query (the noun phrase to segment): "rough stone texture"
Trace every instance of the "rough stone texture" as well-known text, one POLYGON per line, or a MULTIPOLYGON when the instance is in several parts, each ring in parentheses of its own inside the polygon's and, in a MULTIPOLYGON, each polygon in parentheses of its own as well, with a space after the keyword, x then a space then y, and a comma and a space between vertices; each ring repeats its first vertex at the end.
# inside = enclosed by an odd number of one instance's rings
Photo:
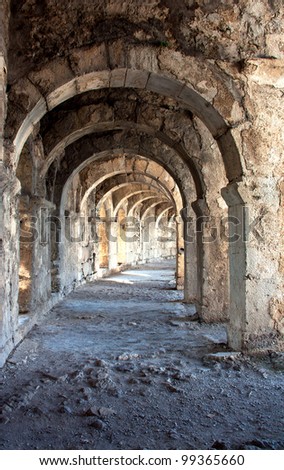
MULTIPOLYGON (((274 45, 279 34, 283 33, 283 15, 281 0, 273 1, 258 1, 250 0, 211 2, 180 0, 173 6, 170 0, 154 1, 149 2, 100 0, 95 2, 72 0, 67 7, 56 0, 50 0, 45 3, 27 0, 11 0, 12 17, 10 25, 10 61, 14 64, 9 72, 10 80, 14 81, 31 69, 40 67, 57 56, 67 57, 71 51, 85 46, 112 42, 117 39, 123 39, 124 44, 140 44, 141 50, 148 45, 158 49, 169 48, 189 56, 201 56, 206 58, 233 61, 237 62, 248 58, 272 55, 277 58, 283 54, 281 43, 276 49, 274 45), (24 45, 22 40, 24 35, 26 40, 24 45)), ((75 54, 72 60, 76 60, 75 54)))
POLYGON ((4 0, 6 1, 1 2, 0 9, 0 161, 2 162, 4 159, 3 134, 4 136, 4 123, 6 118, 7 104, 6 85, 7 87, 7 58, 8 36, 8 23, 7 19, 9 18, 9 0, 4 0))
POLYGON ((1 294, 0 309, 0 324, 1 328, 0 347, 0 364, 3 365, 14 344, 14 339, 16 342, 20 339, 12 336, 17 334, 17 326, 18 308, 16 300, 18 296, 18 272, 19 268, 18 259, 18 246, 12 243, 17 232, 18 221, 17 218, 17 200, 15 203, 15 197, 18 193, 20 189, 20 185, 19 181, 6 171, 5 174, 1 166, 1 189, 0 222, 1 229, 0 238, 0 265, 1 273, 0 290, 1 294))
POLYGON ((4 60, 7 61, 7 50, 9 39, 9 27, 10 5, 10 0, 4 0, 1 2, 0 9, 0 48, 1 56, 3 56, 4 60))
POLYGON ((280 1, 205 1, 178 0, 174 5, 168 0, 142 2, 101 0, 95 2, 72 0, 66 6, 56 0, 12 0, 10 20, 7 1, 2 2, 0 12, 1 35, 0 52, 0 158, 6 162, 1 173, 2 275, 2 311, 3 361, 12 347, 34 323, 40 314, 77 285, 131 263, 141 262, 155 257, 176 255, 176 278, 179 289, 184 284, 185 301, 194 300, 201 319, 208 322, 229 319, 229 344, 236 349, 276 349, 282 347, 283 321, 283 114, 283 9, 280 1), (34 228, 40 236, 31 247, 19 244, 19 220, 17 195, 20 183, 25 218, 36 217, 34 228), (20 278, 20 295, 18 299, 18 273, 28 281, 29 315, 18 317, 19 301, 25 309, 24 278, 20 278), (131 243, 108 240, 112 233, 132 236, 131 243), (64 230, 76 240, 60 243, 59 239, 64 230), (156 222, 149 227, 143 226, 145 213, 156 222), (135 214, 140 223, 122 220, 135 214), (47 220, 46 226, 42 226, 42 208, 47 220), (236 243, 229 240, 234 234, 241 237, 236 243), (167 245, 167 229, 174 235, 167 245), (153 200, 146 198, 146 191, 152 191, 153 200), (21 262, 28 273, 20 272, 21 262), (151 240, 145 242, 145 229, 151 240), (179 219, 181 208, 186 217, 179 219), (85 242, 77 240, 81 232, 85 242), (138 186, 141 195, 134 194, 138 186))
POLYGON ((0 121, 1 125, 0 130, 0 161, 3 162, 4 158, 4 143, 3 139, 4 131, 4 124, 6 117, 6 110, 7 108, 6 103, 7 99, 6 94, 6 65, 5 61, 4 56, 0 54, 0 104, 1 102, 0 109, 0 121))

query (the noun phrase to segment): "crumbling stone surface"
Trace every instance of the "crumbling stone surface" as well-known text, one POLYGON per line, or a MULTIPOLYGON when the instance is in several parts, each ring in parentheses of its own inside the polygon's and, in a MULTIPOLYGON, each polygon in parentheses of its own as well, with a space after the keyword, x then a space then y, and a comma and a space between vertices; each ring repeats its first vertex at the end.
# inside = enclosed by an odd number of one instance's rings
POLYGON ((274 299, 271 301, 270 310, 270 314, 275 324, 275 328, 279 333, 283 334, 284 330, 284 319, 283 306, 283 302, 279 299, 274 299))
MULTIPOLYGON (((283 13, 281 0, 256 2, 252 0, 226 1, 219 2, 190 1, 180 0, 173 6, 170 0, 136 1, 120 1, 102 0, 91 3, 87 0, 82 1, 72 0, 67 8, 56 0, 45 2, 25 0, 26 1, 11 0, 10 38, 10 62, 14 64, 10 71, 10 81, 14 81, 30 69, 39 68, 45 63, 58 56, 65 57, 73 50, 87 46, 97 47, 95 56, 99 58, 104 56, 104 43, 108 44, 117 39, 123 39, 124 47, 133 44, 181 52, 186 55, 237 62, 249 58, 266 56, 270 57, 283 58, 283 44, 278 40, 283 32, 283 13)), ((76 70, 76 66, 81 59, 79 53, 72 55, 71 67, 76 70)))

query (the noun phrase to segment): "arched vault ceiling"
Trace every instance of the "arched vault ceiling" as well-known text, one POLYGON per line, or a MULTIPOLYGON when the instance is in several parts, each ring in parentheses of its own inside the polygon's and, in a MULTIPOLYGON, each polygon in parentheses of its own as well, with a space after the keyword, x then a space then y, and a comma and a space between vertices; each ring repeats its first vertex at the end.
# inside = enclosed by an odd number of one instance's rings
POLYGON ((188 110, 181 109, 174 100, 141 90, 119 89, 85 93, 67 101, 46 115, 41 121, 40 133, 48 165, 62 152, 64 148, 85 135, 94 132, 107 132, 116 129, 129 129, 134 128, 148 134, 155 136, 165 143, 172 147, 182 142, 187 143, 187 150, 190 157, 199 157, 201 143, 200 136, 196 130, 192 115, 188 110))
MULTIPOLYGON (((61 160, 69 158, 68 168, 69 167, 71 158, 74 159, 73 152, 80 153, 80 160, 86 155, 82 148, 82 152, 77 151, 80 145, 72 145, 80 141, 83 147, 87 143, 88 147, 93 142, 95 151, 102 149, 107 149, 111 139, 123 148, 129 148, 129 142, 134 141, 142 149, 146 147, 153 147, 160 141, 160 160, 169 153, 176 154, 188 167, 197 187, 197 192, 201 192, 203 184, 200 169, 198 165, 198 158, 194 161, 191 156, 184 147, 182 142, 174 141, 161 131, 156 132, 149 126, 141 126, 136 124, 124 122, 111 122, 98 125, 96 125, 82 129, 78 132, 74 133, 65 140, 66 145, 68 142, 68 147, 59 145, 55 148, 55 152, 52 151, 43 165, 40 177, 44 177, 52 162, 56 159, 56 167, 61 160), (87 136, 91 136, 89 140, 87 136), (167 152, 164 150, 168 148, 167 152)), ((151 155, 155 150, 151 148, 151 155)), ((221 165, 223 163, 217 162, 221 165)))
POLYGON ((80 181, 81 206, 99 184, 119 174, 124 174, 129 185, 134 182, 147 183, 152 179, 156 184, 157 191, 163 198, 165 197, 170 200, 172 205, 176 207, 176 202, 180 207, 180 195, 176 188, 170 175, 159 165, 153 162, 149 162, 145 159, 120 157, 114 160, 100 161, 93 162, 89 165, 84 167, 81 171, 73 176, 73 178, 69 178, 69 183, 65 187, 65 192, 75 184, 77 188, 80 181))
POLYGON ((125 183, 124 187, 115 187, 109 190, 105 193, 100 195, 96 199, 97 203, 104 203, 105 200, 110 197, 112 198, 114 209, 119 206, 122 206, 130 197, 135 196, 141 195, 145 196, 151 196, 159 194, 162 198, 166 198, 174 204, 174 200, 171 198, 171 194, 166 192, 162 186, 150 187, 148 185, 137 183, 125 183))
POLYGON ((151 195, 144 194, 132 196, 127 200, 127 208, 128 214, 129 216, 133 216, 135 214, 135 210, 141 208, 146 201, 153 200, 159 200, 161 204, 163 203, 167 203, 167 206, 172 207, 172 205, 170 201, 165 198, 161 197, 157 192, 155 196, 155 194, 151 195))
POLYGON ((57 139, 61 139, 70 133, 81 128, 89 124, 101 123, 111 121, 126 121, 149 125, 149 122, 154 125, 154 132, 162 127, 172 131, 171 139, 179 138, 181 130, 177 126, 169 126, 167 121, 172 120, 172 115, 181 122, 192 127, 192 113, 176 100, 170 97, 160 95, 151 91, 132 88, 103 88, 105 89, 91 90, 73 97, 62 103, 52 110, 47 113, 42 119, 40 125, 40 132, 43 138, 47 152, 51 152, 50 151, 57 139))
POLYGON ((182 201, 180 193, 176 186, 172 190, 169 186, 168 191, 162 182, 141 174, 139 175, 135 174, 136 181, 129 182, 129 177, 126 175, 120 174, 108 179, 96 186, 95 203, 99 203, 103 198, 115 192, 120 192, 120 197, 129 194, 129 187, 131 184, 131 191, 162 191, 175 203, 177 207, 177 211, 181 210, 182 206, 182 201))
POLYGON ((165 205, 163 206, 162 204, 157 208, 156 213, 156 227, 159 227, 160 222, 166 217, 168 221, 174 214, 172 207, 168 207, 165 205))
POLYGON ((169 209, 173 206, 168 202, 159 200, 159 198, 155 198, 157 199, 151 199, 147 201, 145 201, 141 209, 140 213, 141 221, 146 218, 149 213, 150 213, 154 208, 157 212, 158 208, 162 208, 162 210, 169 209))
POLYGON ((126 204, 127 204, 128 209, 136 204, 138 204, 144 200, 149 199, 160 196, 161 200, 168 200, 164 194, 157 191, 142 190, 138 191, 134 189, 131 184, 127 186, 127 194, 123 193, 121 196, 120 190, 112 192, 113 193, 108 193, 101 199, 99 204, 102 204, 108 198, 112 198, 114 214, 116 214, 118 210, 126 204))
MULTIPOLYGON (((142 199, 140 198, 147 198, 158 197, 162 200, 168 200, 172 206, 176 207, 176 202, 172 196, 169 192, 165 191, 163 187, 153 187, 150 189, 147 185, 136 182, 126 182, 123 187, 120 186, 119 188, 115 187, 109 190, 103 194, 101 193, 97 197, 97 187, 95 183, 92 187, 92 191, 89 192, 89 198, 93 200, 92 193, 95 192, 95 201, 96 205, 102 205, 108 199, 112 198, 113 208, 115 212, 126 203, 129 199, 133 197, 137 201, 142 199)), ((103 182, 107 182, 108 180, 114 178, 108 178, 103 182)))
MULTIPOLYGON (((166 169, 184 194, 190 193, 192 199, 192 194, 202 195, 202 191, 198 186, 194 185, 191 174, 185 162, 181 160, 176 151, 161 143, 158 139, 150 137, 146 135, 141 136, 132 131, 126 135, 118 131, 100 137, 95 134, 86 136, 67 148, 64 157, 59 164, 55 164, 50 167, 47 179, 49 183, 54 184, 55 191, 60 192, 69 177, 94 161, 98 158, 104 158, 112 162, 112 171, 118 170, 118 161, 115 157, 132 156, 136 155, 141 156, 158 163, 161 167, 166 169), (118 145, 122 146, 117 148, 118 145)), ((128 159, 124 161, 129 164, 125 168, 125 172, 132 171, 132 161, 128 159)), ((144 165, 144 172, 147 166, 144 165)))
MULTIPOLYGON (((182 160, 188 165, 197 187, 197 192, 200 197, 202 190, 201 175, 198 165, 201 142, 201 137, 195 131, 191 113, 187 111, 179 111, 172 100, 157 95, 153 97, 149 92, 140 92, 133 90, 118 90, 120 91, 90 92, 76 97, 63 104, 45 116, 41 121, 40 134, 46 159, 40 172, 43 178, 51 163, 56 159, 56 168, 63 168, 66 173, 72 170, 76 164, 74 160, 74 155, 79 154, 79 162, 87 156, 84 146, 84 142, 88 142, 87 136, 93 134, 94 149, 98 150, 104 139, 106 141, 103 148, 107 148, 109 141, 107 134, 114 135, 114 139, 121 145, 127 145, 126 141, 136 136, 138 141, 142 139, 146 141, 149 148, 149 139, 144 139, 148 134, 152 140, 161 141, 163 145, 160 150, 166 155, 164 148, 167 146, 179 155, 182 160), (78 141, 83 143, 77 151, 78 141), (63 155, 66 147, 65 161, 63 155), (81 140, 85 136, 85 141, 81 140), (123 118, 127 120, 119 120, 123 118)), ((217 164, 222 165, 221 155, 217 164)))
POLYGON ((17 166, 22 149, 29 136, 36 131, 38 124, 46 114, 72 98, 86 92, 101 89, 123 88, 142 89, 152 93, 173 98, 178 103, 200 118, 215 139, 221 152, 228 180, 232 181, 242 177, 242 167, 239 152, 229 127, 225 120, 213 105, 191 87, 187 86, 183 81, 178 81, 172 78, 143 70, 121 69, 109 70, 95 71, 72 78, 63 74, 60 87, 56 80, 51 85, 51 91, 47 91, 47 95, 43 94, 30 80, 27 84, 18 84, 9 95, 9 110, 5 130, 5 134, 7 141, 7 146, 10 145, 11 151, 7 152, 5 157, 9 165, 17 166))

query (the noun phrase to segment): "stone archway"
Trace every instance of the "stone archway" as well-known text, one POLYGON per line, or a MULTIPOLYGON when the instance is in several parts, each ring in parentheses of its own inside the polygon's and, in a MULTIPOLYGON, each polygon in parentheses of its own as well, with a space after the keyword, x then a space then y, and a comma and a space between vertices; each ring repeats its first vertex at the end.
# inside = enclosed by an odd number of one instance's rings
MULTIPOLYGON (((37 126, 45 114, 56 109, 63 103, 79 95, 84 95, 94 90, 121 89, 146 90, 145 92, 169 97, 185 110, 198 117, 206 126, 218 147, 223 160, 227 181, 230 186, 222 191, 227 202, 231 199, 225 196, 235 182, 239 183, 242 179, 245 167, 238 150, 240 146, 240 134, 232 128, 238 125, 238 119, 243 119, 240 104, 241 100, 240 95, 233 101, 231 107, 226 105, 221 99, 209 97, 208 90, 203 92, 197 91, 201 88, 200 84, 201 72, 197 73, 195 77, 184 77, 179 80, 173 78, 173 71, 166 68, 158 72, 152 67, 141 66, 141 57, 134 48, 126 53, 131 57, 132 69, 118 64, 107 69, 103 58, 97 70, 90 70, 87 62, 82 60, 76 69, 76 74, 69 66, 66 60, 57 60, 39 70, 33 71, 28 78, 23 78, 13 85, 11 90, 6 132, 7 141, 13 142, 15 153, 11 145, 6 153, 5 161, 7 165, 15 166, 24 144, 31 132, 36 132, 37 126), (13 100, 16 104, 24 96, 22 110, 15 113, 13 109, 13 100), (48 69, 48 81, 43 81, 48 69), (233 117, 233 104, 237 110, 233 117)), ((230 82, 219 80, 219 72, 215 66, 210 69, 206 63, 208 75, 214 84, 220 85, 220 95, 225 91, 226 96, 237 96, 237 87, 230 82)), ((203 206, 203 187, 195 166, 190 158, 187 162, 196 185, 199 189, 198 203, 194 207, 200 206, 196 212, 200 215, 200 211, 203 206)), ((82 132, 86 134, 94 131, 93 127, 83 126, 79 132, 70 133, 70 142, 82 136, 82 132)), ((268 330, 271 326, 271 320, 267 309, 266 320, 260 324, 254 323, 257 330, 262 331, 268 330)), ((236 277, 235 270, 230 271, 234 274, 231 278, 231 290, 240 284, 236 277)), ((243 338, 245 334, 241 328, 239 347, 249 342, 243 338)), ((241 247, 244 259, 248 257, 247 250, 249 246, 244 243, 241 247)), ((166 64, 168 56, 166 52, 160 56, 161 63, 166 64)), ((253 198, 249 196, 243 200, 242 205, 251 204, 253 198)), ((184 150, 178 142, 175 147, 181 156, 184 150)), ((238 308, 231 308, 234 318, 239 315, 238 308)), ((252 81, 260 80, 257 74, 252 74, 252 81)), ((233 329, 239 328, 238 323, 232 320, 233 329)), ((174 55, 173 64, 180 59, 179 55, 174 55)), ((109 48, 109 56, 112 61, 114 52, 109 48)), ((203 228, 203 224, 196 227, 199 234, 203 228)), ((249 291, 241 288, 240 296, 249 291)), ((188 68, 190 63, 197 62, 184 60, 188 68)), ((207 217, 206 210, 201 214, 202 218, 207 217)), ((146 48, 150 56, 154 57, 152 52, 146 48)), ((202 255, 204 244, 199 251, 202 255)), ((243 312, 244 304, 239 307, 243 312)), ((55 147, 57 152, 60 147, 55 147)), ((245 303, 246 309, 249 304, 245 303)), ((232 260, 234 254, 232 250, 232 260)))
MULTIPOLYGON (((79 77, 69 82, 62 86, 55 92, 51 92, 46 98, 45 102, 49 104, 47 108, 43 107, 41 99, 24 120, 14 141, 16 152, 16 157, 22 146, 26 137, 36 124, 43 116, 45 111, 51 111, 63 102, 79 93, 85 93, 91 90, 105 88, 110 77, 120 77, 121 85, 127 88, 131 87, 141 89, 145 88, 148 92, 152 92, 168 96, 180 102, 187 108, 203 119, 205 123, 209 128, 220 148, 225 149, 224 141, 230 141, 230 137, 227 126, 219 114, 210 104, 205 105, 205 100, 195 92, 184 85, 166 77, 160 77, 160 86, 157 85, 158 76, 152 73, 146 73, 143 71, 125 71, 115 70, 111 72, 94 72, 87 76, 79 77), (74 87, 76 82, 76 92, 74 87)), ((224 159, 227 175, 231 178, 235 178, 239 167, 237 162, 232 166, 232 154, 228 160, 224 151, 225 155, 224 159)), ((202 184, 198 180, 199 176, 194 164, 189 158, 187 162, 195 184, 196 189, 202 196, 201 190, 202 184)), ((77 132, 75 131, 69 140, 65 142, 71 144, 76 141, 81 137, 89 134, 94 131, 94 127, 87 127, 77 132)), ((54 158, 58 151, 57 146, 55 153, 51 155, 41 170, 42 176, 54 158)), ((199 293, 193 295, 192 290, 187 298, 195 299, 202 295, 201 289, 199 293)), ((174 150, 181 154, 185 151, 174 144, 174 150)), ((104 127, 103 125, 102 131, 111 130, 110 126, 104 127)), ((202 247, 199 246, 200 254, 198 259, 201 260, 202 252, 202 247)), ((117 125, 111 126, 115 129, 120 128, 117 125)), ((163 134, 159 133, 156 137, 160 138, 163 134)), ((235 147, 231 144, 231 152, 235 147)), ((146 130, 145 125, 142 131, 146 130)), ((165 168, 169 169, 168 164, 165 168)), ((169 143, 168 137, 166 142, 169 143)))

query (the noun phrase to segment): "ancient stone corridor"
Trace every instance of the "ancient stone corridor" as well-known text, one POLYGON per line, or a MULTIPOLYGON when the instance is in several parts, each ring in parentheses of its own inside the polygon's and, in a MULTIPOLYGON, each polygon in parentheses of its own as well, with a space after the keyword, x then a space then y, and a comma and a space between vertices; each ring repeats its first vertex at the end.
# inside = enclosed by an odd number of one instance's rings
POLYGON ((251 360, 247 357, 228 352, 226 346, 226 332, 224 326, 200 324, 196 318, 194 306, 182 303, 182 293, 174 289, 174 262, 165 261, 130 270, 81 287, 56 306, 48 316, 34 328, 10 357, 1 374, 1 402, 3 411, 1 418, 1 448, 12 449, 134 449, 283 448, 284 440, 283 376, 278 363, 272 359, 251 360))
POLYGON ((109 449, 142 448, 283 447, 284 293, 284 15, 283 0, 0 0, 0 353, 2 412, 2 448, 104 448, 109 449))

